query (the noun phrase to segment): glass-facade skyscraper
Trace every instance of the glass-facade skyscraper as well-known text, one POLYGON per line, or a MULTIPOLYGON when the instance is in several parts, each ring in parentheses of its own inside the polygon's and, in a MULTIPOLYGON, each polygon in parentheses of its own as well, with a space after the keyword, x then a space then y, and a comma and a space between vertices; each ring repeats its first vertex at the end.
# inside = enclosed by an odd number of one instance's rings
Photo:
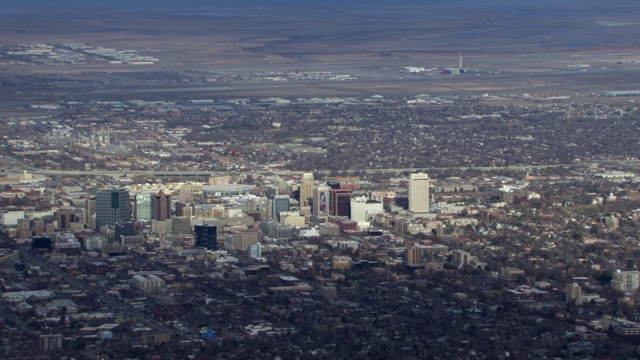
POLYGON ((195 225, 194 229, 195 237, 195 242, 196 246, 206 248, 212 250, 217 250, 217 226, 213 225, 195 225))
POLYGON ((150 221, 153 215, 152 206, 152 202, 154 197, 154 193, 150 192, 145 192, 143 193, 138 193, 135 195, 136 201, 136 220, 141 221, 150 221))
POLYGON ((113 226, 117 223, 122 222, 127 222, 131 221, 131 205, 129 199, 129 192, 125 189, 110 189, 106 190, 100 191, 96 194, 96 228, 99 229, 105 225, 109 225, 113 226))
POLYGON ((273 210, 272 212, 273 218, 279 221, 279 216, 280 212, 284 212, 289 211, 290 203, 290 199, 289 195, 278 195, 274 197, 273 202, 273 210))

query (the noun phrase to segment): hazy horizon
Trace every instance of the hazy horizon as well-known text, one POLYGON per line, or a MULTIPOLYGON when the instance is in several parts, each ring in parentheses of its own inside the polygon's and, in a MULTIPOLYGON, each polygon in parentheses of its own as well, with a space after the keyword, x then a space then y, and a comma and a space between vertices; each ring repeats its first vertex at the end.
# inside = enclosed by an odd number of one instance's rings
POLYGON ((76 9, 99 8, 130 10, 194 9, 233 8, 241 8, 245 7, 254 8, 286 7, 297 8, 343 8, 366 7, 399 7, 416 6, 420 7, 439 6, 513 6, 532 5, 536 6, 543 5, 573 5, 577 6, 600 5, 622 5, 626 3, 633 4, 633 0, 621 0, 613 4, 600 0, 570 0, 560 1, 544 0, 540 1, 522 0, 431 0, 427 1, 413 0, 353 0, 349 1, 331 0, 320 1, 288 0, 239 0, 235 1, 221 0, 186 0, 182 1, 170 0, 88 0, 84 1, 74 0, 5 0, 0 11, 13 10, 71 10, 76 9))

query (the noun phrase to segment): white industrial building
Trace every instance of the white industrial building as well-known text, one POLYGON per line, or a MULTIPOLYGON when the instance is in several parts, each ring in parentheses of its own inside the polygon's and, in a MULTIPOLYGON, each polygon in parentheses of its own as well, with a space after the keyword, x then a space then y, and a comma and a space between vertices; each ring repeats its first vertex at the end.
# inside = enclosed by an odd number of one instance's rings
POLYGON ((134 288, 145 291, 153 291, 162 289, 164 287, 165 281, 159 277, 155 275, 151 274, 146 276, 140 275, 136 275, 132 278, 131 282, 131 286, 134 288))

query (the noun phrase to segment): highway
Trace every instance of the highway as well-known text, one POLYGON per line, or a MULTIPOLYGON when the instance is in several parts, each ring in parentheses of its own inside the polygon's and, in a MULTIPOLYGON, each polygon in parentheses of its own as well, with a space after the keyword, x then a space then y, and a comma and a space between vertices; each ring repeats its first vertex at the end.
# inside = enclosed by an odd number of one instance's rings
MULTIPOLYGON (((93 170, 89 171, 69 170, 45 169, 30 168, 25 169, 34 174, 48 176, 99 176, 116 178, 125 176, 130 177, 142 176, 155 177, 209 177, 216 171, 195 171, 183 170, 165 171, 143 170, 122 171, 108 170, 93 170)), ((401 168, 365 169, 359 171, 369 174, 381 172, 386 173, 395 173, 437 170, 458 170, 463 171, 471 169, 485 171, 508 170, 526 170, 563 167, 575 166, 570 164, 551 164, 547 165, 528 165, 506 166, 472 167, 468 166, 452 167, 435 167, 401 168)), ((305 171, 277 170, 248 170, 244 172, 252 172, 262 174, 273 174, 286 176, 293 175, 301 175, 305 171)), ((329 170, 315 170, 311 172, 328 175, 334 172, 329 170)), ((596 165, 600 163, 581 164, 584 165, 596 165)), ((348 172, 353 172, 359 170, 345 170, 348 172)))
MULTIPOLYGON (((10 156, 0 153, 0 159, 12 166, 2 169, 6 172, 28 171, 33 174, 47 176, 95 176, 119 178, 124 176, 131 177, 143 176, 148 177, 209 177, 218 171, 168 170, 93 170, 89 171, 79 170, 68 170, 35 168, 10 156)), ((640 160, 604 160, 600 161, 575 164, 548 164, 501 166, 478 166, 428 167, 398 168, 347 169, 343 170, 352 173, 357 171, 371 174, 380 172, 385 173, 400 173, 404 172, 453 170, 464 171, 472 169, 483 171, 494 171, 501 170, 524 171, 537 169, 571 167, 576 166, 597 166, 603 164, 611 166, 622 166, 629 170, 636 170, 640 164, 640 160)), ((273 174, 284 176, 301 175, 306 171, 276 170, 268 169, 265 165, 244 163, 242 165, 249 168, 241 172, 264 174, 264 175, 273 174)), ((332 170, 315 170, 310 172, 328 175, 336 172, 332 170)))

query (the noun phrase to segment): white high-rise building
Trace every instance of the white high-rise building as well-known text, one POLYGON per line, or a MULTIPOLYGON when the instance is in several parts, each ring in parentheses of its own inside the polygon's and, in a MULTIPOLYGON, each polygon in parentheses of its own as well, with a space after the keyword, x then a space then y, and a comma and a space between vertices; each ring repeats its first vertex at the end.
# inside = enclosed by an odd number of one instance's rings
POLYGON ((429 211, 429 178, 427 174, 419 172, 421 173, 416 173, 410 174, 409 185, 409 211, 416 213, 425 213, 429 211))
POLYGON ((368 222, 371 218, 378 214, 384 213, 383 203, 374 200, 370 200, 365 196, 361 196, 359 197, 355 197, 351 199, 351 219, 360 223, 368 222))
POLYGON ((300 201, 300 205, 303 206, 307 203, 309 198, 313 197, 314 179, 314 175, 311 173, 304 173, 301 180, 299 190, 300 201))
POLYGON ((574 303, 577 305, 582 305, 583 303, 583 299, 582 290, 579 284, 576 283, 566 284, 566 303, 574 303))

